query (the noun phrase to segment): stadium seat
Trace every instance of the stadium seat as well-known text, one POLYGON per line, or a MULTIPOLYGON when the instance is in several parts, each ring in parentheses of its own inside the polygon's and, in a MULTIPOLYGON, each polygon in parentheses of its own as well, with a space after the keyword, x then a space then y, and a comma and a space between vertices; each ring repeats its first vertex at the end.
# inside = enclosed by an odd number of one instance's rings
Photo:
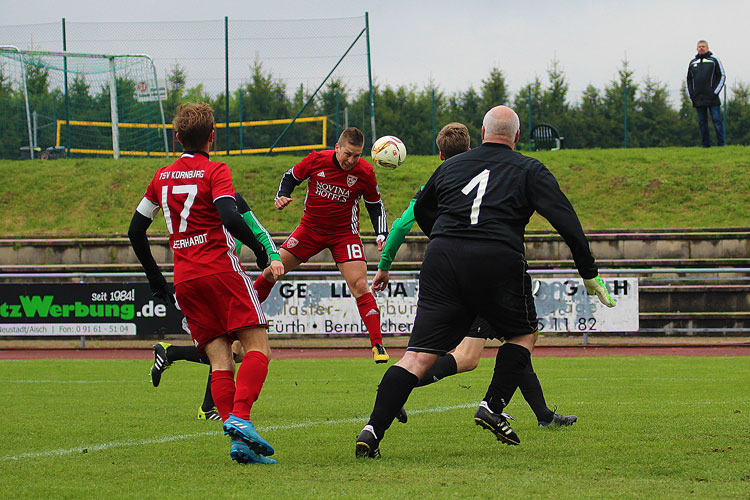
POLYGON ((532 145, 534 150, 551 150, 553 151, 562 149, 564 138, 560 136, 559 132, 554 126, 547 124, 536 124, 531 131, 531 137, 532 145))

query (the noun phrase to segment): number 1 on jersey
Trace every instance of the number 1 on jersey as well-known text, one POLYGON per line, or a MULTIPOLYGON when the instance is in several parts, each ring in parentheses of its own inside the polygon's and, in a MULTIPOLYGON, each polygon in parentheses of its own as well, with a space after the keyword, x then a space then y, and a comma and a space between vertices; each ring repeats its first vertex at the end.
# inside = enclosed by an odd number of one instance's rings
POLYGON ((478 223, 479 213, 483 197, 485 193, 489 177, 490 171, 487 168, 470 180, 471 181, 460 191, 467 196, 478 185, 476 197, 474 199, 471 211, 470 220, 471 224, 474 225, 478 223))

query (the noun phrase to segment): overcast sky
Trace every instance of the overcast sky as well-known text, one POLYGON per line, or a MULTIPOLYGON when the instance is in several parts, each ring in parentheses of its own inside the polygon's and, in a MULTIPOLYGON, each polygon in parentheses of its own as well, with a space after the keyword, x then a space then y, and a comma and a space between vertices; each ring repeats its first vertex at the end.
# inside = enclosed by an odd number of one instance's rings
POLYGON ((705 39, 724 65, 730 88, 738 82, 750 83, 750 66, 747 54, 750 47, 750 0, 699 1, 647 0, 622 1, 552 0, 520 1, 450 0, 319 1, 301 0, 216 0, 212 1, 128 0, 117 2, 85 0, 29 0, 5 3, 0 24, 10 25, 58 22, 64 17, 71 22, 121 21, 218 20, 227 16, 235 20, 275 19, 312 19, 362 16, 367 10, 370 20, 373 75, 379 84, 415 84, 421 88, 433 79, 440 89, 450 92, 480 87, 492 67, 498 67, 504 72, 509 89, 514 93, 537 76, 546 84, 546 71, 555 57, 569 80, 571 101, 590 83, 601 89, 614 78, 622 60, 628 60, 638 83, 648 75, 667 85, 673 95, 677 95, 698 39, 705 39))

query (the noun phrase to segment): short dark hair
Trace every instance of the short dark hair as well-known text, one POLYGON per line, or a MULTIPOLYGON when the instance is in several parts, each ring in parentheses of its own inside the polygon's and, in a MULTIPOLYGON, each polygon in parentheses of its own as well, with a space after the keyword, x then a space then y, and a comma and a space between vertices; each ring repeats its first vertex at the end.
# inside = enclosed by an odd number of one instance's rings
POLYGON ((190 151, 199 150, 206 144, 215 125, 213 111, 210 105, 206 103, 197 102, 195 103, 183 103, 179 105, 176 115, 173 121, 174 130, 178 135, 184 149, 190 151))
POLYGON ((440 151, 446 159, 469 150, 470 145, 470 137, 468 129, 464 124, 457 122, 451 122, 443 127, 438 134, 436 138, 436 143, 440 151))
POLYGON ((362 132, 356 127, 350 127, 343 130, 339 137, 338 142, 340 144, 344 142, 356 147, 363 146, 364 142, 364 137, 362 132))

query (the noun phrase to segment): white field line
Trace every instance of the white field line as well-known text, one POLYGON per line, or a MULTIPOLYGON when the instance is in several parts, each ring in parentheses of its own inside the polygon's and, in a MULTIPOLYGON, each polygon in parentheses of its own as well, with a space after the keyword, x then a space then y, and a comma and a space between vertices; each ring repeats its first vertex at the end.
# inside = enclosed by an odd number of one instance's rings
MULTIPOLYGON (((0 461, 20 460, 30 458, 50 457, 70 455, 76 453, 85 453, 115 448, 150 445, 221 434, 221 431, 214 431, 189 434, 182 434, 169 436, 157 439, 153 439, 133 441, 117 441, 95 445, 20 454, 0 457, 0 461)), ((284 430, 361 422, 366 422, 368 417, 357 417, 353 418, 332 420, 295 423, 285 425, 258 427, 258 431, 271 431, 284 430)), ((447 406, 409 411, 409 414, 433 413, 474 407, 478 405, 478 402, 447 406)))

